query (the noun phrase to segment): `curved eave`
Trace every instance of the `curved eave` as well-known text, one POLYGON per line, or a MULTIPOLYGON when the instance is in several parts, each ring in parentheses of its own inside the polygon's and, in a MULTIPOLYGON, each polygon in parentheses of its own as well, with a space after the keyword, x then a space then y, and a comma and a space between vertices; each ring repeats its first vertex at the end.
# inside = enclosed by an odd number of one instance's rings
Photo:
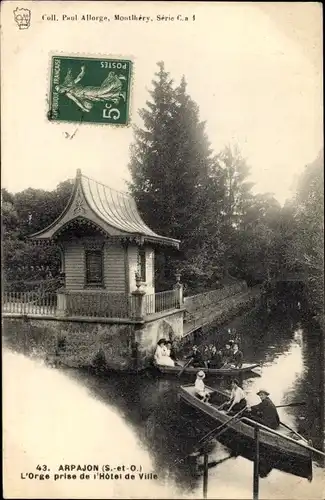
POLYGON ((84 225, 93 227, 105 237, 111 240, 121 241, 133 243, 140 245, 147 243, 154 245, 170 246, 179 249, 179 241, 171 238, 147 236, 139 233, 124 233, 112 235, 107 227, 102 224, 95 223, 95 222, 81 216, 78 216, 68 221, 62 226, 57 229, 51 236, 42 236, 40 235, 33 238, 34 243, 39 243, 50 244, 59 239, 61 235, 68 231, 77 223, 77 226, 84 225))
POLYGON ((134 199, 129 195, 113 189, 83 175, 81 177, 81 187, 86 200, 93 213, 94 213, 109 226, 113 227, 125 234, 129 234, 131 238, 141 238, 145 241, 150 243, 171 246, 179 249, 180 241, 175 239, 159 235, 150 229, 144 222, 139 213, 134 199))
POLYGON ((144 240, 149 243, 161 245, 175 247, 173 248, 179 249, 180 241, 174 239, 161 237, 161 238, 144 237, 144 240))
POLYGON ((89 206, 95 214, 107 224, 123 232, 134 234, 140 234, 151 237, 166 238, 157 234, 148 227, 142 219, 139 213, 134 199, 126 193, 120 192, 108 187, 101 183, 82 175, 81 180, 82 191, 89 206))
MULTIPOLYGON (((179 250, 180 241, 169 238, 157 238, 147 237, 143 235, 137 234, 124 234, 116 236, 116 235, 113 236, 102 230, 101 231, 104 235, 111 240, 122 241, 126 241, 140 245, 147 243, 152 245, 173 247, 179 250)), ((54 244, 62 233, 59 231, 52 237, 38 238, 34 238, 33 241, 35 244, 39 244, 50 245, 54 244)))
POLYGON ((143 241, 153 244, 169 246, 179 249, 180 241, 175 239, 159 235, 150 229, 142 219, 139 213, 134 199, 130 195, 112 189, 87 177, 82 175, 80 170, 78 170, 74 186, 69 200, 66 207, 59 217, 44 229, 27 237, 36 241, 43 241, 55 239, 57 235, 68 229, 68 225, 76 221, 80 217, 86 221, 86 224, 94 224, 103 233, 109 237, 132 240, 142 245, 143 241), (75 215, 76 211, 73 202, 80 203, 80 196, 82 199, 81 203, 85 205, 84 215, 75 215))

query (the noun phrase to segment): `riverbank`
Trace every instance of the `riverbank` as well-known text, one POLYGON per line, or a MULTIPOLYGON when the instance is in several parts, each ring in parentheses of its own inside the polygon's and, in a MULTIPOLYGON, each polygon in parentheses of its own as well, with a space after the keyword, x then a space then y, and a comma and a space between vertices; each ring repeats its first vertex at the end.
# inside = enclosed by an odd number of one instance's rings
POLYGON ((158 317, 144 322, 139 325, 126 324, 102 323, 98 318, 80 318, 63 321, 58 318, 15 316, 11 317, 7 314, 3 319, 3 335, 5 344, 15 351, 34 356, 49 362, 76 368, 96 366, 100 365, 101 369, 138 372, 145 369, 150 365, 158 340, 163 337, 175 340, 175 344, 182 348, 200 336, 204 336, 212 327, 219 326, 246 311, 255 307, 259 302, 260 292, 259 287, 251 288, 227 297, 214 304, 209 303, 204 307, 199 304, 189 320, 185 308, 176 309, 158 317))
MULTIPOLYGON (((175 465, 210 429, 203 416, 191 419, 178 399, 178 390, 184 379, 169 380, 141 375, 137 377, 112 374, 99 377, 86 371, 47 368, 41 361, 5 351, 3 358, 4 396, 4 449, 5 497, 12 498, 202 498, 202 477, 192 476, 189 467, 181 464, 175 465), (131 464, 142 465, 146 472, 156 474, 158 479, 131 483, 126 480, 74 480, 40 481, 21 479, 20 472, 34 472, 39 463, 45 464, 55 473, 60 464, 121 465, 131 464)), ((322 407, 320 371, 321 354, 318 339, 311 334, 313 327, 299 327, 297 321, 283 315, 271 316, 266 321, 252 311, 219 328, 227 334, 228 327, 234 327, 241 339, 241 346, 248 362, 254 359, 262 366, 261 377, 244 380, 243 388, 252 404, 258 403, 257 391, 261 386, 269 390, 273 402, 278 405, 297 401, 305 401, 306 405, 279 409, 281 420, 312 441, 315 447, 320 448, 323 425, 320 411, 322 407)), ((323 500, 324 470, 315 462, 312 481, 274 469, 260 479, 260 498, 278 500, 323 500)), ((253 462, 240 455, 219 464, 209 470, 208 498, 231 499, 252 499, 253 462)), ((218 462, 229 455, 229 447, 221 442, 216 442, 209 456, 210 461, 218 462)), ((213 383, 229 389, 229 379, 213 383)), ((212 343, 216 332, 212 329, 206 340, 212 343)))
POLYGON ((220 328, 225 324, 229 322, 235 317, 240 316, 246 312, 251 311, 260 306, 261 291, 259 286, 257 286, 244 292, 231 297, 226 298, 218 303, 215 307, 213 311, 207 311, 202 310, 200 315, 197 318, 197 324, 202 324, 201 327, 192 331, 190 330, 186 334, 186 322, 184 325, 184 336, 179 343, 183 347, 194 342, 195 343, 202 341, 209 335, 212 329, 220 328))

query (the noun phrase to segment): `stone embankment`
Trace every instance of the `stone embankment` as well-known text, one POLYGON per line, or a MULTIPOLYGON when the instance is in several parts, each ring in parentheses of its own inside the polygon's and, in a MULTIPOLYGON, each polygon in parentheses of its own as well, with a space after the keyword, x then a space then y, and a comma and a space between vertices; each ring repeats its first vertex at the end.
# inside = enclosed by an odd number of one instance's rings
POLYGON ((109 324, 89 318, 64 320, 54 316, 50 319, 45 317, 3 317, 3 336, 5 344, 12 349, 30 356, 41 358, 48 362, 53 362, 72 367, 87 367, 101 364, 112 370, 131 371, 140 371, 150 364, 158 340, 163 337, 173 339, 180 347, 196 340, 200 335, 204 336, 212 327, 221 325, 254 306, 260 301, 260 288, 248 289, 246 283, 240 283, 234 286, 191 297, 186 300, 183 308, 168 312, 162 317, 146 320, 143 325, 123 324, 109 324))
POLYGON ((261 291, 259 286, 252 288, 222 300, 215 305, 213 309, 206 310, 202 309, 201 316, 197 315, 195 321, 191 323, 187 327, 187 321, 184 322, 184 336, 181 343, 185 345, 189 343, 196 342, 202 337, 203 338, 211 329, 211 327, 219 327, 230 321, 235 317, 255 307, 260 304, 261 291))

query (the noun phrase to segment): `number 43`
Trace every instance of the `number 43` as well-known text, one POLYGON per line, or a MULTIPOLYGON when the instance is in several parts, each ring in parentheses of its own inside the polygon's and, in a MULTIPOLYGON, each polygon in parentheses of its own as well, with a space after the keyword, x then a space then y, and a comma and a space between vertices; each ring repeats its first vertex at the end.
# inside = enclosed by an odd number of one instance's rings
POLYGON ((36 469, 39 471, 47 471, 48 469, 46 465, 37 465, 36 469))

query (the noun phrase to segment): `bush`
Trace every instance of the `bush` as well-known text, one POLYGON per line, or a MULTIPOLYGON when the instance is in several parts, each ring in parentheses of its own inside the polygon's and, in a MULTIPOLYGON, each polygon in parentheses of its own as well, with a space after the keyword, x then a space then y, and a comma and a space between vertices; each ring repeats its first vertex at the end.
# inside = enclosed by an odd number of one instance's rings
POLYGON ((92 367, 97 371, 102 371, 106 369, 107 367, 106 358, 103 349, 99 349, 99 350, 94 357, 92 361, 92 367))

